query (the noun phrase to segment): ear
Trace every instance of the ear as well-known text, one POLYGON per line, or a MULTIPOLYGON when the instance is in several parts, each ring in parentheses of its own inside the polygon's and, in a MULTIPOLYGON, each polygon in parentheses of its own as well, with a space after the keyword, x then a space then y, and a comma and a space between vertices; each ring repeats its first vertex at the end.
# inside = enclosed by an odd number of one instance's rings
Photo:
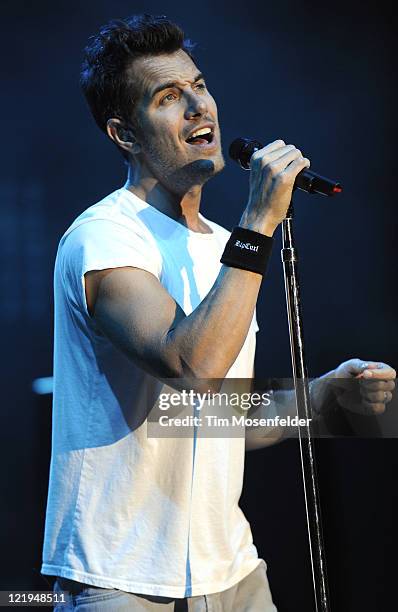
POLYGON ((131 154, 135 154, 140 153, 141 147, 136 138, 131 127, 127 127, 119 118, 112 118, 107 121, 107 131, 108 135, 113 141, 118 146, 131 154))

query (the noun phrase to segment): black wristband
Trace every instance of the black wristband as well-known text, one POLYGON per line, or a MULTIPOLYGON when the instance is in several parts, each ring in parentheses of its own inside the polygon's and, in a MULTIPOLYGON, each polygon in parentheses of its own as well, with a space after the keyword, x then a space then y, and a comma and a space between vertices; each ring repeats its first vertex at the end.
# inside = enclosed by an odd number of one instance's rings
POLYGON ((270 257, 274 240, 273 238, 257 232, 240 227, 235 227, 226 245, 221 261, 225 265, 255 272, 264 276, 267 268, 268 261, 270 257))

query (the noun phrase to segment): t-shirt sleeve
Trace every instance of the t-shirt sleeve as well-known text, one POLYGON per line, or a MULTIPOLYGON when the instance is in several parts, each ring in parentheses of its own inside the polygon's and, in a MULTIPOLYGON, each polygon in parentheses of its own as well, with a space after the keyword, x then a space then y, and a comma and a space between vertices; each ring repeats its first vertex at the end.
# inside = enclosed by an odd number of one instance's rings
POLYGON ((140 229, 135 230, 110 220, 92 220, 81 224, 65 235, 61 241, 58 252, 56 268, 61 275, 66 295, 73 305, 88 314, 85 294, 84 275, 89 271, 131 266, 145 270, 153 274, 156 278, 160 279, 162 267, 162 259, 156 244, 150 235, 145 235, 144 231, 140 229))

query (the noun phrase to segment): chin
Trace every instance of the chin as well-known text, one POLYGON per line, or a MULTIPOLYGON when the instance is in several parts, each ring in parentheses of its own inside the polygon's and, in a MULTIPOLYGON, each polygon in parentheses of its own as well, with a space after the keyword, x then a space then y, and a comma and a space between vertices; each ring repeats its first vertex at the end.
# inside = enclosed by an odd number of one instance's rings
POLYGON ((225 164, 224 160, 222 156, 216 156, 218 157, 204 159, 204 158, 194 161, 183 168, 186 172, 189 183, 198 185, 206 183, 210 179, 218 174, 224 168, 225 164))
POLYGON ((208 175, 208 179, 220 172, 225 166, 225 162, 221 150, 215 154, 206 158, 201 158, 192 162, 189 165, 199 170, 199 173, 202 172, 208 175))
POLYGON ((204 157, 194 160, 188 161, 181 166, 167 173, 167 177, 163 174, 161 182, 171 191, 179 195, 183 195, 195 187, 204 185, 206 182, 223 170, 225 163, 221 150, 212 156, 204 157))

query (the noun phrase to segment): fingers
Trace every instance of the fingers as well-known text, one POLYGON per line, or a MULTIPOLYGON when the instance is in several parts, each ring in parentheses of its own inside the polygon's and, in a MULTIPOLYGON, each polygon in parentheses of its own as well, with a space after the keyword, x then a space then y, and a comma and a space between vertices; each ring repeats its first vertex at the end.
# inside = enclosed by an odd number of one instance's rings
POLYGON ((306 162, 303 167, 310 165, 310 161, 306 158, 303 157, 301 151, 293 145, 285 145, 284 141, 279 140, 255 152, 251 159, 251 167, 260 166, 263 168, 268 165, 275 175, 276 174, 286 169, 290 163, 298 159, 302 160, 305 159, 306 162))
POLYGON ((372 379, 389 380, 394 380, 396 377, 396 371, 390 366, 382 362, 365 361, 357 358, 348 361, 343 364, 343 375, 347 375, 355 376, 358 378, 372 379))
POLYGON ((299 172, 305 168, 310 166, 310 162, 307 158, 303 158, 301 155, 295 159, 285 168, 281 174, 287 177, 292 176, 296 176, 299 172))
MULTIPOLYGON (((386 406, 392 399, 395 386, 395 382, 391 379, 387 380, 383 380, 362 378, 360 381, 360 391, 362 398, 362 404, 367 412, 377 415, 385 412, 386 406)), ((380 367, 372 368, 372 372, 386 370, 385 365, 387 364, 376 364, 382 366, 380 367)), ((387 366, 387 373, 391 370, 390 366, 387 366)))
POLYGON ((391 401, 392 397, 392 393, 389 391, 373 391, 371 392, 367 391, 363 391, 361 388, 361 394, 364 400, 370 403, 383 403, 385 404, 391 401))
POLYGON ((395 387, 395 383, 394 380, 382 381, 384 380, 373 380, 371 379, 369 380, 361 378, 359 382, 360 382, 360 390, 365 389, 369 391, 393 391, 395 387))
POLYGON ((299 172, 310 164, 309 159, 304 159, 300 151, 293 145, 286 145, 283 140, 278 140, 257 151, 252 155, 250 163, 250 175, 249 200, 243 216, 243 223, 247 223, 247 218, 251 219, 250 226, 258 227, 260 232, 271 236, 279 224, 286 218, 286 214, 290 204, 295 177, 299 172))
POLYGON ((381 403, 385 404, 391 401, 393 396, 392 393, 395 387, 395 382, 392 380, 370 380, 362 379, 360 382, 360 393, 364 401, 370 403, 381 404, 381 403))
POLYGON ((253 153, 250 160, 250 167, 252 168, 258 165, 265 165, 265 164, 279 156, 282 149, 286 149, 290 145, 286 145, 283 140, 277 140, 258 150, 253 153), (263 160, 267 160, 263 163, 263 160))
POLYGON ((368 364, 368 366, 363 372, 363 378, 368 379, 390 380, 394 380, 396 377, 396 371, 390 366, 382 362, 372 362, 368 364))
POLYGON ((367 414, 371 414, 378 415, 385 413, 386 407, 384 403, 374 403, 368 402, 364 400, 362 404, 367 414))
POLYGON ((277 172, 284 169, 287 165, 289 163, 300 156, 301 156, 301 152, 293 145, 287 145, 279 149, 275 150, 270 153, 266 155, 261 159, 261 163, 263 167, 268 165, 274 168, 277 172))
POLYGON ((264 154, 267 155, 272 152, 283 148, 290 145, 286 145, 286 144, 282 139, 278 139, 255 152, 252 157, 262 157, 264 154))
POLYGON ((269 167, 273 170, 274 174, 281 173, 287 170, 291 170, 293 166, 293 163, 300 162, 299 165, 304 167, 310 165, 309 160, 303 157, 301 151, 296 148, 292 146, 293 148, 287 149, 283 154, 281 150, 275 153, 277 154, 281 152, 280 156, 275 158, 274 161, 269 162, 269 167), (304 164, 301 162, 305 162, 304 164))
POLYGON ((364 361, 358 358, 354 358, 347 361, 342 364, 341 369, 342 367, 342 373, 341 371, 342 376, 351 376, 362 377, 364 372, 367 368, 371 367, 371 362, 364 361))
POLYGON ((365 361, 358 359, 351 359, 340 365, 336 370, 336 377, 356 379, 359 383, 359 390, 361 397, 359 412, 365 415, 380 415, 384 413, 386 409, 386 405, 392 400, 395 386, 396 371, 390 366, 382 362, 365 361))

